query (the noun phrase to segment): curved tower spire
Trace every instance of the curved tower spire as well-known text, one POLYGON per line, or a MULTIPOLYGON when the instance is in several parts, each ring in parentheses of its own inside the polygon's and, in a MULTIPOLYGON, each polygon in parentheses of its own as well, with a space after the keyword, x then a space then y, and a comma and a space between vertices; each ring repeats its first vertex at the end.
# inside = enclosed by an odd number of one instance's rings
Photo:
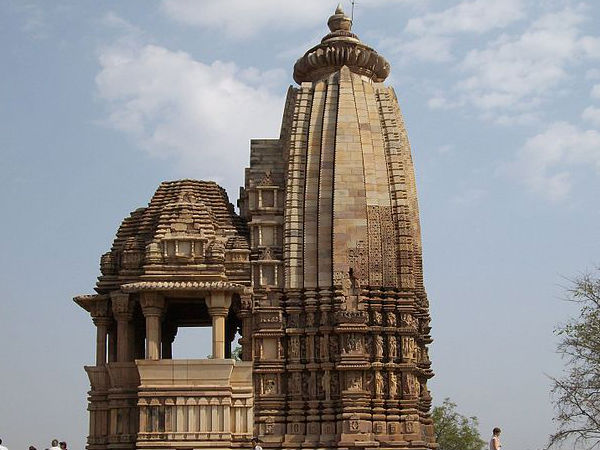
POLYGON ((294 78, 299 85, 288 90, 280 140, 252 140, 250 163, 240 201, 241 213, 250 223, 255 316, 254 340, 261 356, 255 359, 255 406, 257 430, 267 446, 290 448, 435 448, 430 415, 431 398, 426 383, 432 375, 427 347, 431 343, 428 304, 423 285, 420 227, 414 171, 406 130, 394 90, 382 83, 389 74, 389 63, 351 31, 351 21, 339 6, 328 21, 330 32, 294 64, 294 78), (265 320, 261 317, 281 317, 281 325, 265 320))

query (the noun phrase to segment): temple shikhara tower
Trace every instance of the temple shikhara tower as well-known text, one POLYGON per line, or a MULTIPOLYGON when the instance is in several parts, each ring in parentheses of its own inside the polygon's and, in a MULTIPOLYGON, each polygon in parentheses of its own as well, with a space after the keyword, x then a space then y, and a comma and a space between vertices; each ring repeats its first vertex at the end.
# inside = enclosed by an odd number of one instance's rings
POLYGON ((95 450, 248 448, 251 436, 258 436, 264 449, 436 449, 430 415, 431 399, 426 382, 433 376, 427 346, 431 343, 428 304, 423 284, 419 215, 411 151, 396 95, 384 82, 390 71, 388 62, 351 32, 351 21, 339 7, 328 21, 330 33, 296 62, 293 75, 298 86, 289 88, 279 139, 251 140, 250 160, 236 213, 224 190, 213 182, 185 180, 162 183, 146 208, 136 209, 121 225, 110 251, 102 256, 96 294, 76 297, 75 301, 89 312, 97 329, 96 365, 85 367, 91 383, 89 395, 90 427, 87 449, 95 450), (171 358, 179 327, 212 327, 212 359, 180 360, 171 358), (241 361, 230 357, 235 334, 240 334, 241 361))

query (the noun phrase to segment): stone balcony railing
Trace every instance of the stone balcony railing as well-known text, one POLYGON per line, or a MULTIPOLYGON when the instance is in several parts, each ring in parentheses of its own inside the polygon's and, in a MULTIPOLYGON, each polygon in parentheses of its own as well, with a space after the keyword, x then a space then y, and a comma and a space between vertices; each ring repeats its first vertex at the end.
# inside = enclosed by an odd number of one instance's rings
POLYGON ((137 446, 145 448, 229 448, 236 442, 248 442, 253 432, 252 362, 238 362, 228 359, 209 360, 136 360, 141 381, 137 398, 140 416, 137 446))

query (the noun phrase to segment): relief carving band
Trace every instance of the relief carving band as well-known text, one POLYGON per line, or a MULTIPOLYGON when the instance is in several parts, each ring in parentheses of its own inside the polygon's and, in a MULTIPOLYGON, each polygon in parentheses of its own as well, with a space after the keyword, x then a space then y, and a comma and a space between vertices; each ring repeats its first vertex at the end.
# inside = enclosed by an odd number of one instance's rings
MULTIPOLYGON (((366 449, 393 450, 436 450, 427 384, 433 373, 427 352, 431 339, 428 301, 423 285, 421 235, 412 153, 394 88, 384 83, 391 69, 386 59, 352 32, 352 21, 339 6, 327 21, 328 32, 298 59, 292 72, 295 83, 288 91, 278 135, 252 140, 239 198, 231 198, 216 182, 185 179, 161 183, 145 208, 137 208, 123 221, 109 250, 102 255, 95 293, 74 298, 90 315, 96 328, 95 365, 85 367, 91 384, 89 396, 90 429, 87 450, 176 450, 249 448, 250 437, 257 436, 264 450, 366 449), (211 327, 210 339, 196 343, 208 358, 179 360, 177 332, 182 327, 211 327)), ((219 104, 190 92, 203 109, 218 108, 219 104)), ((244 112, 257 110, 243 94, 236 106, 244 112)), ((234 119, 222 122, 225 133, 240 127, 234 119)), ((192 142, 201 158, 207 157, 202 142, 192 142)), ((278 23, 285 27, 295 22, 281 17, 278 23)), ((226 78, 204 81, 223 84, 226 78)))

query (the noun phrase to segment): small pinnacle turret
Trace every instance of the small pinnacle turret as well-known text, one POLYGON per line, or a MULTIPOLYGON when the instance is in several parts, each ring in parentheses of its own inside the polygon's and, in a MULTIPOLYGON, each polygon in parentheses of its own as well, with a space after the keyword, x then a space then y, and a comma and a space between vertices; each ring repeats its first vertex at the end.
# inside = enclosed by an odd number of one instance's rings
POLYGON ((334 32, 341 30, 346 31, 350 31, 352 24, 352 20, 348 17, 347 17, 342 8, 340 3, 333 14, 328 20, 328 25, 331 31, 334 32))

